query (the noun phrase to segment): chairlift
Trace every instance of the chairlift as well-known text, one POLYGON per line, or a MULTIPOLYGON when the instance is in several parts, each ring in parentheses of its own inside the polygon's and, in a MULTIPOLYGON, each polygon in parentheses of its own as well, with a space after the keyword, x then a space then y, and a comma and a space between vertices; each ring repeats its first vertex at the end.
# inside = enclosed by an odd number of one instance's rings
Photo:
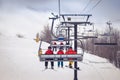
MULTIPOLYGON (((71 55, 66 54, 60 55, 56 54, 48 55, 44 54, 40 54, 38 55, 41 62, 42 60, 43 62, 48 60, 45 59, 50 58, 52 59, 48 61, 60 61, 59 58, 63 58, 62 62, 63 61, 70 61, 70 58, 72 58, 72 61, 82 61, 83 59, 83 53, 80 53, 76 54, 69 54, 71 55)), ((61 45, 60 44, 61 41, 55 40, 50 42, 56 42, 57 44, 56 45, 52 44, 49 46, 54 47, 60 48, 62 45, 65 49, 65 47, 69 47, 73 45, 69 44, 65 44, 61 45)), ((62 41, 63 42, 66 42, 64 41, 66 40, 62 41)), ((41 47, 41 42, 40 45, 41 47)))
POLYGON ((112 46, 113 44, 113 46, 118 44, 116 43, 93 43, 96 45, 104 45, 108 46, 106 45, 110 46, 111 45, 112 46))
MULTIPOLYGON (((51 58, 53 60, 48 60, 50 61, 61 61, 58 59, 61 58, 63 58, 63 60, 60 60, 63 61, 69 61, 71 57, 72 59, 72 61, 82 61, 83 60, 84 50, 83 51, 83 52, 75 54, 69 54, 71 55, 65 54, 61 55, 55 54, 49 55, 43 54, 39 55, 40 61, 46 61, 47 58, 51 58)), ((56 41, 56 42, 60 44, 52 45, 51 43, 51 47, 55 47, 54 46, 58 48, 60 48, 61 47, 60 42, 60 41, 56 41)), ((65 44, 61 46, 67 47, 68 46, 69 47, 73 45, 70 44, 66 45, 67 44, 65 44)), ((81 44, 83 48, 83 44, 81 42, 81 44)), ((69 40, 72 41, 74 39, 69 40)), ((55 42, 55 41, 51 41, 54 42, 55 42)))
POLYGON ((56 40, 51 41, 50 47, 51 46, 53 49, 54 47, 58 49, 61 47, 64 49, 65 47, 65 49, 73 45, 71 44, 67 44, 66 41, 68 41, 62 38, 64 37, 61 37, 56 40), (58 44, 53 44, 53 42, 56 42, 58 44), (64 44, 61 44, 62 43, 64 44))
POLYGON ((86 26, 90 28, 88 29, 86 30, 84 26, 83 28, 83 32, 79 35, 77 36, 80 38, 87 39, 91 38, 95 38, 99 37, 95 34, 97 33, 95 32, 93 23, 91 23, 90 26, 86 26), (90 29, 91 25, 92 25, 92 29, 90 29))
MULTIPOLYGON (((72 24, 74 29, 75 27, 75 25, 84 25, 82 24, 86 25, 91 23, 88 21, 88 18, 92 15, 90 14, 60 14, 61 17, 62 15, 63 21, 59 22, 64 26, 65 26, 67 25, 65 24, 70 25, 72 26, 72 24), (86 19, 81 21, 81 17, 86 17, 86 19), (68 21, 64 20, 67 18, 68 21)), ((69 61, 71 57, 73 62, 74 60, 75 62, 78 61, 82 61, 83 59, 83 53, 76 53, 78 54, 70 55, 66 54, 62 55, 54 54, 50 55, 42 54, 40 56, 40 61, 46 61, 47 58, 52 58, 52 61, 59 61, 59 58, 63 58, 63 61, 69 61)), ((68 39, 69 42, 70 40, 70 39, 64 37, 61 32, 60 34, 59 32, 58 36, 55 36, 55 40, 53 41, 56 41, 60 43, 61 42, 66 42, 67 40, 68 39)), ((64 44, 62 45, 58 44, 56 45, 52 44, 49 46, 53 47, 56 46, 54 47, 60 48, 61 46, 66 47, 73 46, 70 44, 64 44)), ((53 20, 52 25, 51 31, 53 34, 53 28, 54 20, 57 19, 56 17, 54 18, 50 18, 53 20)))
POLYGON ((77 36, 80 38, 86 39, 93 38, 97 38, 97 34, 96 36, 95 31, 91 30, 88 30, 84 32, 77 36))
POLYGON ((103 46, 101 45, 106 46, 116 46, 118 44, 115 42, 111 42, 110 36, 112 36, 108 33, 103 33, 105 34, 100 34, 99 38, 98 38, 100 41, 95 40, 94 46, 95 45, 100 45, 103 46))

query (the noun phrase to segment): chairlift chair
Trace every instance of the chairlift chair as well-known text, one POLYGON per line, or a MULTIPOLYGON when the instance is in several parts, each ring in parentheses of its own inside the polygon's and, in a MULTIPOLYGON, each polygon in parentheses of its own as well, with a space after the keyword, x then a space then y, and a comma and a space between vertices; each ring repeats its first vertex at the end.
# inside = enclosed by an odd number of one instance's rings
MULTIPOLYGON (((88 20, 90 16, 93 16, 90 14, 60 14, 60 15, 63 19, 64 20, 60 22, 61 24, 66 26, 66 24, 73 26, 71 25, 75 26, 72 28, 77 27, 74 25, 84 25, 82 24, 86 25, 91 23, 88 21, 88 20), (85 19, 83 20, 81 22, 81 19, 85 19), (66 21, 67 18, 68 21, 66 21)), ((40 54, 40 61, 46 61, 46 58, 52 58, 54 62, 55 61, 58 61, 60 59, 58 58, 63 58, 63 61, 69 61, 70 58, 73 58, 73 61, 76 61, 74 62, 78 61, 82 61, 83 59, 83 54, 79 54, 69 55, 63 54, 65 55, 59 55, 55 54, 51 55, 46 55, 42 54, 41 56, 40 54)), ((59 37, 58 35, 57 39, 55 35, 56 41, 62 42, 63 41, 68 41, 66 40, 65 39, 63 35, 62 37, 59 33, 59 37)), ((51 32, 53 29, 54 19, 55 21, 56 17, 55 16, 55 19, 53 18, 50 18, 53 20, 52 25, 52 27, 51 32)), ((54 46, 60 47, 60 45, 56 44, 58 45, 55 45, 51 44, 52 48, 54 46)), ((66 46, 71 46, 69 43, 68 45, 64 44, 64 45, 61 46, 68 47, 66 46)))
MULTIPOLYGON (((51 45, 50 45, 52 48, 55 47, 59 49, 61 47, 63 47, 63 49, 69 47, 73 45, 71 44, 67 44, 66 43, 65 44, 66 40, 61 40, 62 38, 58 39, 54 42, 57 42, 57 44, 56 45, 51 43, 51 45), (63 45, 60 44, 62 41, 63 45)), ((55 41, 51 41, 53 42, 55 41)))
POLYGON ((110 36, 112 35, 108 35, 106 32, 105 34, 101 34, 98 39, 103 39, 105 37, 106 38, 105 41, 103 41, 99 42, 101 41, 97 42, 95 41, 94 45, 99 45, 103 46, 101 45, 106 46, 116 46, 118 44, 115 42, 111 42, 110 40, 110 36), (109 38, 109 39, 108 40, 108 38, 109 38))

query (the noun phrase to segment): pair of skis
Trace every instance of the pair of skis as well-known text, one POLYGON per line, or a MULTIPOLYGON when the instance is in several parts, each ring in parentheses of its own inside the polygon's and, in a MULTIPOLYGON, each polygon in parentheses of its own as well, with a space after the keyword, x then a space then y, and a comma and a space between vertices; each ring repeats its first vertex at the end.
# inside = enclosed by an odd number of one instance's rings
POLYGON ((80 70, 80 68, 79 67, 75 68, 73 67, 69 67, 67 64, 65 67, 75 70, 80 70))
POLYGON ((54 71, 58 71, 57 70, 50 68, 46 68, 43 70, 41 71, 45 71, 49 69, 54 71))
MULTIPOLYGON (((75 68, 73 67, 69 67, 68 65, 64 66, 70 69, 76 70, 80 71, 80 68, 79 67, 75 68)), ((57 70, 50 68, 48 68, 41 71, 44 71, 50 69, 50 70, 57 71, 57 70)))

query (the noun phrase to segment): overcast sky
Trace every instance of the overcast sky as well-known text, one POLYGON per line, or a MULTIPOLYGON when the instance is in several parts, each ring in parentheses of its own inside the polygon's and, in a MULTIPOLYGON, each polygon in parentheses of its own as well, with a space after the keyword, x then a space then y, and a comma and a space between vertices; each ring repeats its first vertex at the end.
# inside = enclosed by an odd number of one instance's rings
MULTIPOLYGON (((7 32, 11 33, 16 31, 15 30, 19 33, 25 32, 24 33, 26 34, 31 33, 31 34, 35 34, 35 32, 38 32, 42 29, 39 27, 42 27, 47 24, 48 24, 50 20, 48 19, 52 12, 58 14, 58 0, 0 0, 0 31, 3 32, 7 32), (11 27, 11 29, 6 29, 9 27, 11 27), (18 31, 19 28, 19 32, 18 31)), ((120 26, 120 6, 120 0, 61 0, 61 13, 79 13, 92 14, 92 16, 90 20, 95 23, 95 27, 105 27, 106 25, 105 23, 110 20, 112 22, 113 26, 117 27, 120 26)))

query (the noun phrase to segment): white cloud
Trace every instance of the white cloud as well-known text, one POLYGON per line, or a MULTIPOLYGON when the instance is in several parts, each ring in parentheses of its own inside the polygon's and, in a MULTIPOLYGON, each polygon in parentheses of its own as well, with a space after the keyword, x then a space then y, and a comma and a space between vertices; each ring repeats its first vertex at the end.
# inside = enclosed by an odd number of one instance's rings
MULTIPOLYGON (((48 19, 50 15, 51 12, 58 13, 58 0, 0 0, 0 31, 4 32, 8 32, 10 33, 17 32, 15 33, 19 32, 17 31, 29 34, 31 34, 31 35, 41 30, 43 26, 47 24, 50 20, 48 22, 48 19)), ((94 23, 100 23, 105 24, 106 21, 110 19, 119 19, 120 17, 118 13, 119 13, 118 7, 119 9, 118 3, 120 2, 119 0, 115 0, 114 6, 113 4, 112 6, 113 2, 112 4, 113 1, 107 1, 109 0, 104 1, 102 0, 101 4, 98 6, 93 10, 90 12, 94 15, 93 16, 91 20, 93 22, 94 20, 94 23), (118 5, 115 5, 116 4, 118 5)), ((61 0, 61 12, 64 13, 80 13, 81 11, 86 5, 89 0, 61 0)), ((89 7, 86 9, 88 10, 99 0, 93 0, 93 1, 89 7)), ((98 24, 97 27, 99 26, 98 24)))
POLYGON ((48 18, 49 14, 47 13, 41 13, 29 10, 30 9, 25 9, 20 11, 15 10, 17 11, 13 13, 14 12, 9 13, 11 12, 8 13, 4 12, 0 14, 0 31, 3 32, 12 34, 19 33, 24 33, 28 35, 33 35, 34 33, 34 35, 38 32, 40 32, 43 28, 44 25, 48 24, 48 20, 49 20, 48 18))

